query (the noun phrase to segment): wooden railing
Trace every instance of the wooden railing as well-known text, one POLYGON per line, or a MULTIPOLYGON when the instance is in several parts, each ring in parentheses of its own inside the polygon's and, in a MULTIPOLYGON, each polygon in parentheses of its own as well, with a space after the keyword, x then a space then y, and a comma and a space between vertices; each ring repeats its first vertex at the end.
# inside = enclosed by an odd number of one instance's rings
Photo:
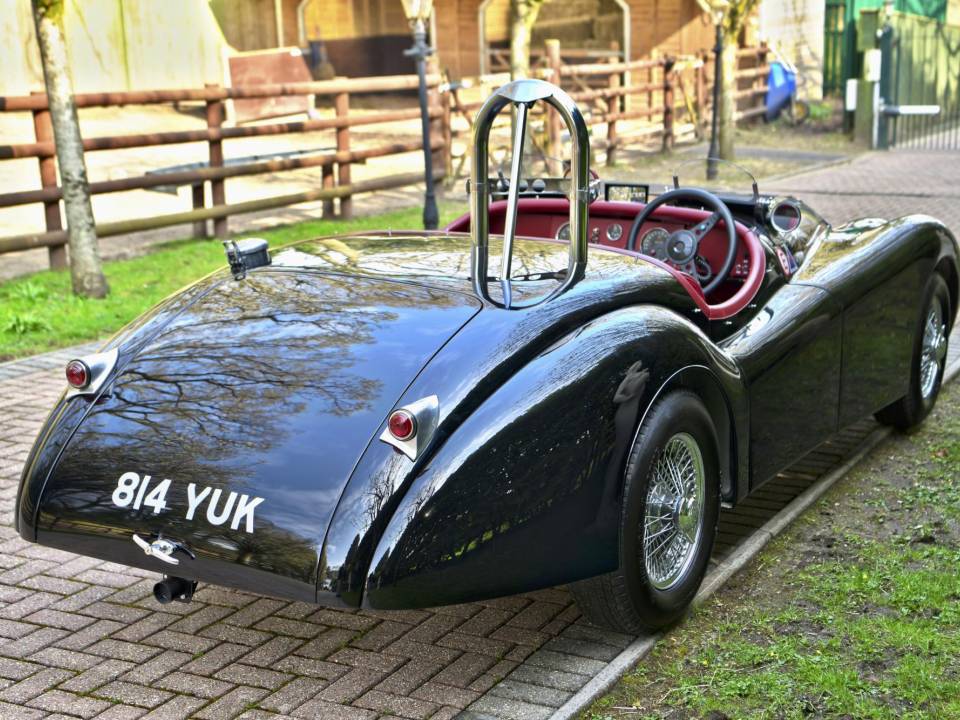
MULTIPOLYGON (((206 128, 85 138, 82 146, 88 152, 206 142, 208 162, 199 166, 89 183, 93 195, 169 186, 191 186, 192 210, 97 224, 97 236, 117 235, 182 224, 192 224, 195 237, 207 237, 207 221, 212 220, 216 237, 226 237, 229 216, 322 200, 324 216, 332 216, 338 199, 341 217, 350 216, 352 195, 423 182, 423 172, 397 174, 355 182, 351 176, 351 165, 371 159, 422 150, 421 140, 387 142, 358 149, 351 146, 351 128, 420 119, 419 107, 351 113, 351 95, 413 90, 419 85, 415 75, 227 88, 209 84, 203 88, 79 94, 74 97, 78 108, 204 102, 206 128), (223 126, 226 100, 305 95, 333 98, 334 117, 230 127, 223 126), (335 148, 298 157, 277 157, 225 164, 222 142, 233 139, 320 131, 335 130, 335 148), (301 192, 227 204, 224 183, 231 178, 312 168, 321 167, 321 187, 301 192), (205 184, 210 183, 211 206, 206 206, 205 184)), ((623 61, 614 48, 602 62, 568 62, 577 54, 562 50, 557 42, 548 40, 534 74, 563 86, 583 109, 589 125, 606 125, 607 163, 614 163, 616 151, 637 139, 660 135, 666 150, 685 132, 698 134, 710 115, 712 64, 707 56, 623 61)), ((52 267, 64 266, 67 233, 63 228, 53 134, 45 94, 39 93, 26 96, 0 97, 0 112, 31 112, 35 137, 28 142, 0 146, 0 160, 37 158, 42 187, 0 194, 0 208, 40 203, 44 208, 45 231, 0 238, 0 254, 47 246, 52 267)), ((453 175, 453 139, 470 134, 454 128, 454 117, 465 117, 468 127, 482 99, 465 100, 433 70, 428 76, 436 176, 453 175)), ((763 114, 767 75, 766 48, 741 49, 737 84, 738 120, 763 114)), ((553 113, 543 116, 548 154, 562 157, 560 119, 553 113)), ((506 76, 484 78, 487 84, 505 81, 506 76)), ((594 138, 599 147, 605 140, 594 138)))
MULTIPOLYGON (((205 102, 206 129, 84 138, 82 147, 88 152, 204 142, 209 146, 206 167, 160 172, 112 180, 90 182, 90 193, 95 195, 166 186, 191 186, 193 207, 190 211, 97 224, 97 233, 100 237, 193 223, 195 236, 207 236, 206 222, 213 219, 215 236, 226 237, 228 216, 323 199, 325 215, 334 213, 334 199, 339 199, 341 217, 350 216, 352 195, 422 182, 423 173, 407 173, 353 183, 350 165, 374 158, 422 150, 422 141, 392 142, 360 149, 351 149, 350 128, 420 119, 419 108, 387 110, 361 114, 350 114, 350 95, 410 90, 419 87, 416 75, 376 78, 336 79, 331 81, 227 88, 209 84, 205 88, 78 94, 74 97, 78 108, 205 102), (307 95, 333 97, 334 117, 224 128, 224 104, 227 100, 307 95), (231 139, 299 133, 335 129, 335 150, 297 157, 224 164, 223 141, 231 139), (304 192, 230 204, 226 203, 225 182, 228 178, 280 172, 320 166, 322 187, 304 192), (205 183, 210 183, 212 207, 205 207, 205 183)), ((57 182, 55 147, 46 94, 37 93, 26 96, 0 97, 0 112, 29 112, 33 114, 34 139, 30 142, 0 146, 0 160, 38 158, 41 188, 0 194, 0 208, 43 203, 46 231, 0 238, 0 253, 48 246, 52 266, 63 266, 67 233, 63 228, 59 203, 63 193, 57 182)), ((427 83, 431 91, 430 116, 438 124, 444 115, 436 90, 441 81, 439 74, 429 74, 427 83)), ((431 145, 442 151, 445 133, 435 132, 431 145)))

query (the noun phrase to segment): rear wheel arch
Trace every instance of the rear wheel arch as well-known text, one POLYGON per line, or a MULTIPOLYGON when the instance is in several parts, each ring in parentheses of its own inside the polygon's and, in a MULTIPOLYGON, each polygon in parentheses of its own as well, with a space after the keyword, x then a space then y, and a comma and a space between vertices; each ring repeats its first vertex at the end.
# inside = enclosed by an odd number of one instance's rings
POLYGON ((725 391, 716 376, 705 366, 688 366, 671 376, 656 393, 651 403, 675 390, 681 389, 690 391, 701 400, 709 413, 716 432, 718 453, 721 475, 720 481, 721 499, 725 502, 735 502, 739 496, 738 490, 745 486, 741 484, 739 474, 742 468, 737 455, 737 428, 732 405, 725 391))
POLYGON ((958 300, 960 300, 960 279, 955 261, 950 257, 945 257, 940 260, 935 269, 936 272, 943 277, 948 289, 950 301, 950 317, 947 318, 948 324, 948 330, 953 328, 954 318, 958 308, 958 300))

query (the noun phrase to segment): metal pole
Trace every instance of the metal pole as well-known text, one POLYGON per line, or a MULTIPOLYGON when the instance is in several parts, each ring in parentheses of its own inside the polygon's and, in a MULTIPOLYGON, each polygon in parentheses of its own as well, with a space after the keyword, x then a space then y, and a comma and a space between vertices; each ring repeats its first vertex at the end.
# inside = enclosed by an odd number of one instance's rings
POLYGON ((430 135, 430 121, 428 103, 426 75, 426 58, 434 52, 427 44, 425 26, 422 20, 417 20, 413 27, 414 46, 403 53, 407 56, 415 58, 419 80, 419 101, 421 114, 424 161, 424 172, 426 188, 423 215, 423 222, 424 228, 430 230, 437 229, 439 219, 435 196, 430 135))
POLYGON ((722 58, 723 46, 722 19, 716 19, 716 40, 714 49, 715 57, 715 68, 713 94, 711 139, 708 154, 706 177, 709 181, 717 178, 718 172, 717 160, 719 156, 719 115, 720 93, 722 81, 722 58))

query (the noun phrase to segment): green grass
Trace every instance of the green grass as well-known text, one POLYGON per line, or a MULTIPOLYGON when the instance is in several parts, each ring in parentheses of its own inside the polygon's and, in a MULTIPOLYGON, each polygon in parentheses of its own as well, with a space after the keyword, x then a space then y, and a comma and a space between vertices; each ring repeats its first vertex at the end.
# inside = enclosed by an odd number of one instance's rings
POLYGON ((826 717, 868 719, 960 717, 960 533, 960 387, 948 386, 934 415, 917 434, 889 442, 761 554, 747 574, 692 614, 607 696, 597 701, 583 718, 704 718, 711 712, 738 719, 826 717))
MULTIPOLYGON (((0 284, 0 361, 63 347, 108 336, 175 291, 225 264, 223 248, 217 240, 185 240, 160 245, 148 254, 137 258, 104 262, 104 269, 110 288, 110 295, 104 300, 83 299, 72 295, 69 271, 45 271, 0 284)), ((398 229, 422 227, 420 207, 347 221, 316 220, 250 233, 268 240, 272 248, 296 240, 353 231, 391 228, 398 229)), ((441 227, 467 210, 464 206, 453 203, 442 203, 440 209, 441 227)))

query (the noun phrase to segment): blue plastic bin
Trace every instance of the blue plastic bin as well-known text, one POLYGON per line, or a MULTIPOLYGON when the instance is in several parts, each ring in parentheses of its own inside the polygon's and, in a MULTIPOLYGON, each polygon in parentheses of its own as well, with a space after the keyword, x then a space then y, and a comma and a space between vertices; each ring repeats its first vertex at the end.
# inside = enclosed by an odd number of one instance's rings
POLYGON ((797 86, 796 73, 790 70, 780 62, 774 60, 770 65, 770 70, 768 78, 768 89, 766 97, 766 120, 771 121, 777 118, 784 107, 790 102, 790 98, 795 94, 797 86))

